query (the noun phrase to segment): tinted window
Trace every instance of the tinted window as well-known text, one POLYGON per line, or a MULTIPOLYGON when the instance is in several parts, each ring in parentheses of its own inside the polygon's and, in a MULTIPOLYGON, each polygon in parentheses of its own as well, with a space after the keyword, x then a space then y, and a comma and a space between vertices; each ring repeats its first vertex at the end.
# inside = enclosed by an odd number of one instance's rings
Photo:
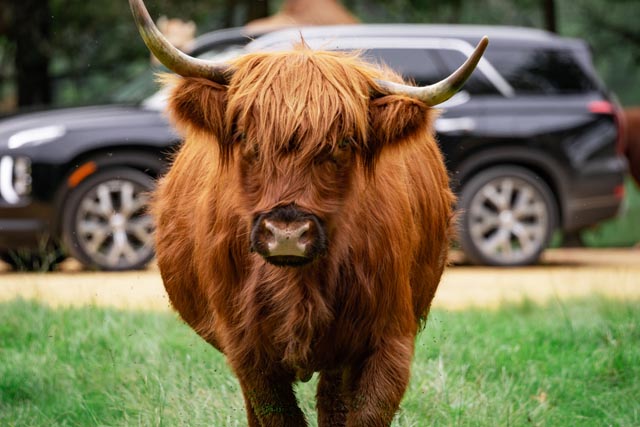
POLYGON ((502 50, 488 50, 486 54, 487 58, 493 65, 511 85, 517 93, 530 94, 555 94, 582 93, 597 90, 594 82, 585 74, 569 51, 559 50, 538 50, 530 49, 502 50))
POLYGON ((402 75, 406 80, 412 80, 417 84, 423 85, 439 81, 445 75, 446 71, 433 56, 431 52, 421 49, 388 49, 373 49, 367 50, 364 54, 365 58, 373 62, 386 64, 394 70, 402 75))
MULTIPOLYGON (((459 51, 451 50, 411 49, 370 49, 365 52, 365 58, 386 64, 399 73, 406 79, 412 80, 419 85, 425 85, 434 83, 446 77, 463 64, 467 57, 459 51)), ((479 72, 475 72, 465 85, 465 90, 473 94, 495 94, 498 90, 479 72)))

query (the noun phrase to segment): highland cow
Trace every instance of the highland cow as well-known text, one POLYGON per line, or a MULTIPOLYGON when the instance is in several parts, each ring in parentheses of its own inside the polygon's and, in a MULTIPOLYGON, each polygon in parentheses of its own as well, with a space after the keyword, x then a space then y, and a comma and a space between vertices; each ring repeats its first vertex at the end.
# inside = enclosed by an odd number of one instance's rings
POLYGON ((211 63, 187 56, 170 45, 158 32, 140 0, 130 0, 141 34, 153 54, 177 75, 163 77, 170 90, 168 111, 185 138, 168 173, 160 181, 153 200, 158 263, 172 305, 197 333, 223 353, 242 387, 249 427, 303 426, 307 424, 297 403, 292 385, 318 372, 317 405, 319 426, 389 426, 396 412, 409 381, 415 338, 426 317, 446 263, 454 200, 443 159, 433 135, 434 106, 452 96, 470 75, 487 45, 486 37, 466 63, 445 80, 426 87, 411 87, 390 71, 367 63, 356 54, 314 51, 303 45, 288 52, 251 53, 225 64, 211 63))

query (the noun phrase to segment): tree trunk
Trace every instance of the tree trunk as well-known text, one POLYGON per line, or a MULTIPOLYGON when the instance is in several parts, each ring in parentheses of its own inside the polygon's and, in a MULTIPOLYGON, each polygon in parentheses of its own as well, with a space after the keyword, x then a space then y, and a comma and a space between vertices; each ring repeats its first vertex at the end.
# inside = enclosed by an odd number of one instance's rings
POLYGON ((269 4, 268 0, 253 0, 248 2, 247 21, 251 21, 269 16, 269 4))
POLYGON ((49 65, 51 57, 51 51, 49 42, 51 33, 51 16, 48 0, 16 0, 11 3, 12 11, 12 21, 10 25, 10 37, 15 43, 15 73, 19 107, 43 105, 50 105, 52 98, 52 87, 49 72, 49 65))
POLYGON ((461 0, 452 0, 450 1, 452 8, 452 13, 448 22, 456 24, 460 23, 462 15, 462 11, 463 1, 461 0))
POLYGON ((235 25, 234 18, 236 14, 236 0, 225 0, 225 11, 224 16, 223 27, 226 28, 232 27, 235 25))
POLYGON ((269 16, 269 0, 225 0, 224 28, 226 28, 238 26, 257 19, 264 18, 269 16))
POLYGON ((557 22, 555 0, 542 0, 543 4, 544 17, 545 27, 547 30, 552 32, 557 33, 557 22))

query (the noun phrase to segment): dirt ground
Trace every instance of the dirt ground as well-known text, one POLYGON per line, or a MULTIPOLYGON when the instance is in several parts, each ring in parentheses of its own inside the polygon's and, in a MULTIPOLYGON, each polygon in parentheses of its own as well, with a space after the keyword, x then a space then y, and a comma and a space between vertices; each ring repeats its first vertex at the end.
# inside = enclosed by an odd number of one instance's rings
MULTIPOLYGON (((604 250, 562 249, 546 251, 541 265, 521 268, 493 268, 466 266, 458 263, 447 269, 434 301, 434 307, 455 310, 471 307, 483 307, 494 308, 505 302, 517 302, 526 299, 541 302, 557 299, 577 298, 595 294, 612 298, 640 300, 640 249, 610 249, 604 250)), ((68 306, 91 305, 150 310, 169 310, 170 306, 157 268, 153 266, 144 271, 116 273, 85 272, 80 269, 77 263, 72 261, 65 264, 62 271, 53 273, 18 273, 10 272, 0 264, 0 302, 18 298, 33 299, 55 306, 68 306)))

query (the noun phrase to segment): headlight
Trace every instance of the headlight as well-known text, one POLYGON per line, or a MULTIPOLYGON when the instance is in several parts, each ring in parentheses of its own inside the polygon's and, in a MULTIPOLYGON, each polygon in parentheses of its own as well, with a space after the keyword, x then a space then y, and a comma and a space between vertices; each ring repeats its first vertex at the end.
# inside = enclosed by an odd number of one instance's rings
POLYGON ((8 149, 15 149, 27 145, 38 145, 53 140, 62 136, 66 133, 66 128, 61 125, 52 125, 50 126, 40 127, 17 132, 10 137, 8 141, 8 149))
POLYGON ((30 159, 23 157, 14 158, 9 156, 4 156, 0 158, 0 200, 3 200, 11 204, 15 204, 19 202, 21 198, 31 193, 31 163, 30 159))

